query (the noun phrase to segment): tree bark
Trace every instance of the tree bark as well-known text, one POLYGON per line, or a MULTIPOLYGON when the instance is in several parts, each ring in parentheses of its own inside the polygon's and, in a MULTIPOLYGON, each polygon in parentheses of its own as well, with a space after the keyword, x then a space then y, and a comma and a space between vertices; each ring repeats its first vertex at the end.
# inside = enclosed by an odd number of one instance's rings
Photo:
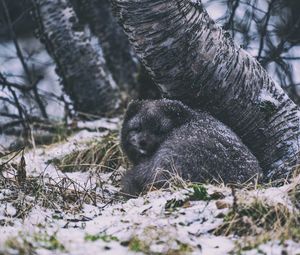
POLYGON ((114 79, 120 88, 128 92, 129 93, 136 89, 137 82, 136 78, 139 66, 139 63, 137 59, 134 60, 134 54, 127 37, 122 28, 117 22, 116 18, 113 16, 109 0, 71 0, 75 8, 76 13, 80 21, 82 21, 90 26, 92 33, 99 39, 107 65, 112 74, 114 79))
POLYGON ((111 4, 109 0, 71 0, 72 5, 73 5, 80 22, 89 26, 93 34, 99 39, 107 65, 113 76, 113 77, 121 91, 123 91, 132 98, 149 99, 159 98, 160 94, 157 87, 152 80, 139 61, 128 39, 121 26, 117 23, 117 19, 113 15, 111 8, 111 4))
POLYGON ((97 40, 91 38, 89 28, 80 25, 73 9, 68 0, 31 0, 33 7, 35 20, 37 20, 39 37, 46 46, 49 53, 53 58, 57 66, 57 72, 62 79, 62 83, 65 90, 74 103, 75 110, 86 113, 99 115, 103 115, 115 109, 118 101, 117 94, 117 87, 107 67, 97 40))
POLYGON ((112 0, 114 11, 133 45, 139 57, 163 92, 166 97, 180 100, 193 107, 207 110, 234 130, 259 160, 267 179, 276 179, 289 176, 293 171, 298 161, 299 149, 299 135, 300 113, 299 109, 284 92, 269 76, 259 63, 246 52, 235 44, 226 32, 222 31, 207 14, 200 1, 196 0, 112 0))

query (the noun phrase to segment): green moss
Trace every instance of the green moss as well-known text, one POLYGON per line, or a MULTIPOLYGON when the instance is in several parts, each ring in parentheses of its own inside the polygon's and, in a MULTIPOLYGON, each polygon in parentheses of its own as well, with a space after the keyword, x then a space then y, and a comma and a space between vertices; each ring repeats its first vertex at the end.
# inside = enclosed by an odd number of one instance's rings
POLYGON ((49 250, 57 250, 64 251, 65 249, 64 245, 61 243, 59 241, 56 236, 56 233, 49 235, 49 234, 45 232, 46 233, 39 233, 35 235, 34 236, 34 241, 36 242, 42 247, 49 250))
MULTIPOLYGON (((14 251, 14 254, 23 255, 28 255, 35 254, 35 249, 32 244, 26 240, 21 239, 16 237, 9 238, 11 239, 6 240, 5 245, 4 243, 5 248, 8 248, 14 251)), ((5 254, 5 253, 6 252, 2 253, 5 254)), ((12 253, 7 253, 10 254, 12 253)))
POLYGON ((105 242, 118 241, 119 241, 117 237, 109 235, 102 234, 92 235, 86 234, 85 236, 85 240, 88 241, 94 241, 92 242, 99 240, 101 240, 105 242))
POLYGON ((265 115, 265 119, 268 120, 273 116, 277 109, 276 105, 273 103, 269 101, 264 101, 260 103, 259 108, 260 106, 260 111, 264 113, 265 115))
POLYGON ((171 199, 167 201, 165 205, 165 209, 171 211, 175 209, 175 208, 184 207, 188 207, 189 205, 189 201, 206 201, 210 199, 210 197, 208 194, 207 190, 203 185, 199 184, 192 184, 191 186, 192 190, 188 197, 185 199, 171 199))
POLYGON ((56 236, 56 233, 49 235, 48 233, 44 232, 38 232, 32 236, 28 236, 21 233, 20 233, 18 237, 13 237, 5 241, 5 248, 13 249, 14 253, 13 254, 25 255, 29 255, 36 254, 36 249, 41 248, 42 248, 53 251, 55 250, 60 251, 64 251, 65 249, 63 244, 59 242, 56 236))
POLYGON ((149 248, 149 247, 143 242, 139 239, 136 237, 135 237, 130 240, 129 245, 128 245, 130 250, 136 252, 141 252, 147 250, 148 252, 149 248))
POLYGON ((176 242, 178 243, 180 248, 179 249, 178 254, 185 254, 193 251, 192 250, 192 249, 188 244, 182 243, 178 241, 176 242))
POLYGON ((144 254, 149 254, 153 255, 154 254, 158 255, 162 254, 167 255, 180 255, 187 254, 193 251, 193 247, 188 244, 184 243, 177 239, 177 237, 170 234, 168 229, 158 228, 153 226, 149 226, 144 229, 143 233, 138 236, 134 236, 127 242, 122 244, 128 246, 131 251, 137 252, 141 252, 144 254), (150 247, 153 245, 157 245, 162 247, 164 251, 161 253, 157 252, 153 252, 150 247))
POLYGON ((184 203, 187 203, 187 200, 178 200, 174 198, 175 199, 168 200, 165 205, 165 209, 168 210, 174 210, 175 208, 182 207, 186 204, 184 203))
POLYGON ((201 200, 209 200, 209 196, 207 190, 203 185, 199 184, 192 184, 193 193, 190 194, 190 200, 194 201, 201 200))

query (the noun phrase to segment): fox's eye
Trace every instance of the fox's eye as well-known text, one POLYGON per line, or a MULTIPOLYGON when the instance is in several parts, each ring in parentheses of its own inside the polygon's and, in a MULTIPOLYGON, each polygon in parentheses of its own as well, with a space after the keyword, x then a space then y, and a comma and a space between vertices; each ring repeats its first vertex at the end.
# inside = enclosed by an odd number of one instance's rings
POLYGON ((166 128, 162 126, 158 128, 153 131, 154 134, 159 135, 164 135, 170 132, 171 130, 171 128, 166 128))
POLYGON ((128 130, 131 132, 140 132, 141 130, 141 125, 134 125, 128 130))
POLYGON ((165 122, 160 125, 155 126, 152 131, 153 134, 158 135, 163 135, 171 131, 172 129, 172 127, 170 123, 166 122, 165 122))
POLYGON ((158 135, 160 135, 162 132, 162 130, 158 127, 153 130, 153 134, 158 135))
POLYGON ((139 132, 142 130, 138 127, 133 127, 135 128, 131 128, 130 131, 131 132, 139 132))

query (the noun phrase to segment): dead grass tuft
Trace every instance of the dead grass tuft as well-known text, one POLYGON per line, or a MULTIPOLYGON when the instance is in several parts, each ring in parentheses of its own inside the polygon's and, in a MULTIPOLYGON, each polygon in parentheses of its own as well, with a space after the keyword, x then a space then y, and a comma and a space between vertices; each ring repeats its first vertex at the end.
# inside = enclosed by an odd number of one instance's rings
POLYGON ((224 236, 233 235, 243 237, 237 242, 238 250, 246 250, 254 248, 261 244, 271 240, 278 240, 282 242, 289 240, 300 241, 300 231, 299 227, 300 221, 300 215, 298 210, 292 210, 284 205, 279 203, 277 204, 270 204, 262 199, 256 198, 252 202, 246 201, 240 201, 225 215, 223 223, 213 232, 217 235, 226 235, 224 236))
POLYGON ((3 174, 0 178, 0 190, 5 191, 5 196, 1 199, 1 203, 11 203, 16 210, 15 214, 10 216, 16 218, 20 218, 24 219, 34 207, 38 206, 51 209, 62 212, 71 213, 81 212, 83 208, 84 204, 92 204, 96 206, 98 204, 107 204, 115 200, 113 192, 109 192, 104 188, 99 186, 99 183, 92 182, 92 176, 83 183, 78 183, 67 176, 58 176, 54 178, 44 174, 34 177, 27 177, 21 186, 18 181, 17 170, 10 166, 8 171, 3 174))
POLYGON ((300 210, 300 181, 298 180, 296 180, 293 184, 292 188, 289 190, 288 194, 294 206, 299 210, 300 210))
POLYGON ((82 171, 86 171, 90 168, 92 168, 102 172, 103 171, 113 171, 117 169, 121 166, 127 169, 129 164, 119 145, 118 132, 112 132, 100 139, 101 140, 91 142, 86 149, 75 151, 61 158, 52 160, 53 163, 61 170, 65 172, 82 171))

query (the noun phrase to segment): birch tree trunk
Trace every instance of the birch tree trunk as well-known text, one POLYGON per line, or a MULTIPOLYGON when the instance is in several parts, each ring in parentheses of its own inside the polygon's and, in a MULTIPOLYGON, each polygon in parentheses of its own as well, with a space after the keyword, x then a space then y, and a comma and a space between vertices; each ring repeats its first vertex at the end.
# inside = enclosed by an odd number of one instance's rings
POLYGON ((299 148, 299 135, 300 113, 298 108, 283 91, 269 76, 259 63, 246 52, 235 44, 221 28, 217 26, 204 9, 199 0, 112 0, 114 11, 140 58, 166 97, 180 100, 193 107, 207 110, 234 130, 259 160, 267 179, 276 179, 290 175, 298 162, 299 148))
POLYGON ((120 88, 130 93, 136 89, 137 83, 136 77, 139 69, 139 63, 137 59, 134 60, 134 54, 127 37, 122 28, 117 22, 116 18, 113 16, 109 0, 71 0, 75 8, 76 13, 80 21, 82 20, 84 23, 88 24, 93 34, 99 39, 107 65, 112 74, 114 79, 120 88))
POLYGON ((125 91, 131 98, 151 99, 155 98, 159 98, 159 92, 157 87, 151 79, 149 75, 145 70, 144 66, 139 62, 135 53, 128 39, 121 26, 117 22, 117 20, 112 13, 110 0, 70 0, 80 21, 84 24, 88 24, 93 34, 99 39, 107 65, 121 91, 125 91))
POLYGON ((68 0, 30 0, 33 6, 35 19, 38 25, 38 31, 40 39, 46 46, 49 53, 53 58, 57 66, 57 72, 62 79, 62 83, 66 92, 74 102, 75 110, 86 113, 102 115, 114 110, 117 104, 117 88, 111 74, 106 66, 106 63, 103 57, 101 48, 97 40, 93 40, 90 36, 89 28, 80 25, 73 9, 68 0))

